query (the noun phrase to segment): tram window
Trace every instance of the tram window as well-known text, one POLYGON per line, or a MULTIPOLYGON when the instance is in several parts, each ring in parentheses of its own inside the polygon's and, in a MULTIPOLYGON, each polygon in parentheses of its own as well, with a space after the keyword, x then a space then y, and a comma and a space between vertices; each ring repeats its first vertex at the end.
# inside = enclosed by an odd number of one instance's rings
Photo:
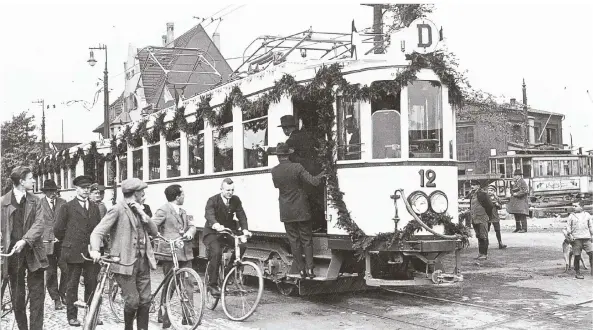
POLYGON ((61 174, 58 170, 58 172, 56 172, 56 181, 55 181, 57 185, 57 186, 61 186, 61 174))
POLYGON ((264 167, 268 165, 268 159, 263 148, 267 143, 268 138, 267 134, 268 130, 268 121, 267 117, 263 117, 243 121, 243 148, 244 168, 253 168, 264 167))
POLYGON ((524 159, 524 161, 522 171, 524 177, 531 177, 531 164, 526 164, 524 159))
POLYGON ((111 161, 106 161, 105 164, 105 170, 107 174, 106 177, 106 181, 105 186, 110 186, 114 183, 113 182, 115 175, 113 166, 111 161))
POLYGON ((558 160, 553 160, 552 162, 553 176, 559 176, 560 174, 560 164, 558 160))
POLYGON ((168 135, 166 144, 167 148, 167 178, 179 177, 181 175, 180 166, 180 133, 175 133, 170 136, 168 135))
POLYGON ((149 167, 149 180, 158 179, 160 178, 160 146, 159 144, 148 147, 149 167))
POLYGON ((189 171, 190 175, 200 174, 204 174, 204 134, 202 130, 196 135, 188 135, 188 149, 189 171))
POLYGON ((504 175, 508 178, 510 178, 512 177, 514 172, 513 170, 513 166, 512 164, 513 160, 512 158, 508 158, 506 162, 506 172, 505 170, 506 175, 504 175))
POLYGON ((416 158, 443 158, 443 119, 442 106, 441 87, 439 83, 430 81, 417 81, 408 86, 408 92, 409 114, 408 120, 409 126, 409 140, 410 156, 416 158))
POLYGON ((354 160, 361 159, 360 121, 360 102, 346 102, 341 97, 337 97, 337 110, 338 148, 338 160, 354 160))
POLYGON ((76 168, 74 163, 74 166, 70 167, 69 171, 70 173, 70 182, 73 182, 75 177, 76 177, 76 168))
POLYGON ((119 182, 123 181, 123 180, 127 179, 127 155, 125 154, 121 156, 120 155, 118 159, 119 165, 119 174, 120 174, 119 178, 119 182))
POLYGON ((570 161, 568 160, 561 160, 560 163, 560 175, 561 175, 565 176, 570 175, 570 161))
POLYGON ((578 161, 576 160, 571 160, 571 175, 579 175, 578 161))
POLYGON ((224 127, 219 130, 213 130, 214 162, 214 172, 218 172, 229 171, 233 170, 233 131, 232 126, 227 126, 229 127, 224 127))
POLYGON ((394 110, 380 110, 373 113, 371 117, 372 123, 372 131, 373 143, 372 147, 373 151, 373 159, 396 158, 401 158, 401 118, 400 113, 394 110))
POLYGON ((137 150, 132 151, 132 161, 133 169, 132 167, 133 172, 132 174, 134 178, 138 178, 142 180, 143 178, 143 152, 142 148, 137 150))
POLYGON ((105 185, 104 178, 104 172, 105 164, 107 163, 103 162, 101 165, 98 161, 94 161, 96 162, 96 171, 95 182, 96 182, 101 185, 105 185))

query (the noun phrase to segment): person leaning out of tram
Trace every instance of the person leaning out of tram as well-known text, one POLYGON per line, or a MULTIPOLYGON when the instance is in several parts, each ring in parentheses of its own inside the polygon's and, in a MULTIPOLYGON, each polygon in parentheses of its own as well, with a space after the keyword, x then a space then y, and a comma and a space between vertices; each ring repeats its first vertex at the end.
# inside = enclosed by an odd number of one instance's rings
MULTIPOLYGON (((220 296, 220 288, 218 288, 218 279, 220 263, 222 258, 223 247, 228 246, 234 247, 234 240, 227 235, 222 235, 217 233, 225 229, 231 229, 233 232, 242 231, 243 235, 251 235, 248 229, 248 223, 246 214, 243 208, 241 200, 238 196, 234 195, 234 183, 231 178, 226 178, 222 181, 219 193, 209 198, 206 204, 205 211, 205 220, 203 241, 207 249, 208 261, 207 274, 209 283, 207 283, 208 289, 213 296, 220 296), (238 222, 233 219, 236 214, 238 222)), ((240 247, 240 255, 242 256, 247 249, 242 245, 240 247)), ((234 253, 229 264, 229 270, 234 259, 234 253)))
POLYGON ((500 221, 498 211, 502 208, 502 204, 500 200, 496 194, 496 187, 489 185, 487 189, 488 196, 489 196, 494 208, 492 209, 492 213, 488 223, 488 233, 493 226, 499 245, 499 249, 503 249, 507 248, 507 245, 504 245, 502 242, 500 227, 500 221))
POLYGON ((147 330, 148 326, 151 297, 151 290, 150 271, 156 269, 156 262, 152 247, 149 241, 148 235, 156 236, 158 232, 156 225, 144 211, 142 206, 145 199, 145 191, 147 184, 136 178, 129 178, 121 182, 121 189, 124 198, 111 208, 92 232, 90 240, 91 249, 90 256, 96 261, 100 260, 101 255, 99 251, 101 242, 109 232, 117 239, 112 239, 110 249, 110 255, 120 257, 122 264, 134 264, 130 266, 113 264, 110 269, 122 291, 122 295, 124 302, 124 330, 133 330, 133 322, 136 317, 137 329, 147 330))
POLYGON ((528 194, 529 190, 520 169, 516 169, 514 172, 514 180, 511 187, 511 196, 508 204, 507 205, 507 211, 509 214, 513 214, 516 224, 516 229, 512 232, 527 233, 527 217, 529 214, 528 194))
MULTIPOLYGON (((192 261, 194 257, 192 249, 192 240, 197 230, 191 218, 182 207, 185 197, 183 188, 179 184, 174 184, 167 187, 164 192, 167 202, 156 211, 152 219, 162 236, 170 240, 182 237, 185 242, 184 246, 177 250, 178 263, 180 268, 192 268, 192 261)), ((161 259, 163 274, 166 275, 173 267, 173 262, 170 257, 163 257, 157 256, 156 259, 161 259)), ((158 319, 160 324, 162 321, 164 329, 172 327, 166 312, 162 316, 162 312, 159 308, 158 319)), ((168 254, 170 256, 171 251, 169 245, 159 242, 156 252, 168 254)), ((161 301, 164 307, 164 305, 166 295, 161 295, 161 301)), ((187 283, 188 287, 193 287, 193 283, 187 283)), ((189 294, 193 293, 193 289, 191 289, 189 294)))
POLYGON ((472 223, 478 242, 478 247, 479 253, 476 259, 481 260, 487 259, 489 241, 488 240, 488 229, 487 227, 493 212, 494 208, 492 203, 486 192, 481 187, 480 181, 475 180, 471 180, 470 207, 470 215, 472 223))
POLYGON ((289 158, 293 151, 286 143, 279 143, 276 148, 276 154, 279 160, 279 164, 273 168, 271 172, 274 185, 279 191, 279 199, 280 219, 284 224, 294 260, 295 266, 302 278, 315 278, 314 270, 312 238, 312 225, 310 208, 305 187, 306 185, 319 186, 324 175, 323 172, 313 177, 301 164, 291 162, 289 158), (303 251, 305 255, 305 260, 303 260, 303 251))

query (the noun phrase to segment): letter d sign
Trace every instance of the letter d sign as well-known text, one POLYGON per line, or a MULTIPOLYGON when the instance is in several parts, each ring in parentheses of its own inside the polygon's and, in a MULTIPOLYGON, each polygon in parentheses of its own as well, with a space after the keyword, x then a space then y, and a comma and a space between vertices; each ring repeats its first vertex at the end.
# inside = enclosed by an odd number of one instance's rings
POLYGON ((430 25, 428 24, 417 24, 418 34, 418 47, 427 48, 431 46, 433 41, 432 40, 432 29, 430 25))
POLYGON ((431 53, 436 50, 440 40, 438 27, 431 21, 425 18, 419 18, 410 24, 408 35, 408 39, 412 42, 409 44, 413 45, 409 51, 412 52, 417 52, 423 54, 431 53))

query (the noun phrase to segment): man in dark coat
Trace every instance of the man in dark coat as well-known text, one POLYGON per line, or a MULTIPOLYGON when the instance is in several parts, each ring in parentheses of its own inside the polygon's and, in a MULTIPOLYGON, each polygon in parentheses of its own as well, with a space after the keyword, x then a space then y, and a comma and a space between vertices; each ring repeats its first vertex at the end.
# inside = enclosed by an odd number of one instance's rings
MULTIPOLYGON (((206 222, 204 226, 204 234, 203 241, 208 250, 208 262, 207 272, 209 281, 208 288, 213 296, 219 295, 220 291, 218 287, 218 271, 222 257, 222 251, 224 246, 234 246, 234 240, 227 235, 218 234, 218 232, 226 228, 236 231, 241 231, 245 235, 249 235, 247 218, 240 199, 238 196, 234 195, 234 182, 229 178, 225 178, 221 184, 221 193, 214 195, 208 199, 205 209, 205 214, 206 222), (234 214, 238 218, 238 224, 234 219, 234 214)), ((243 254, 246 249, 242 247, 240 253, 243 254)))
MULTIPOLYGON (((101 221, 99 207, 93 202, 89 200, 90 189, 93 182, 89 176, 77 176, 73 181, 76 191, 76 197, 62 206, 54 227, 55 237, 62 242, 61 259, 67 264, 68 272, 68 282, 66 295, 67 313, 68 322, 70 326, 80 326, 78 319, 78 309, 74 304, 78 299, 78 289, 81 273, 84 273, 84 284, 85 288, 84 297, 86 303, 90 304, 97 282, 97 277, 100 270, 100 265, 91 261, 84 260, 81 254, 88 256, 88 246, 90 242, 90 236, 94 228, 101 221)), ((98 324, 103 324, 100 320, 98 324)))
POLYGON ((284 224, 291 248, 295 267, 303 278, 307 277, 314 278, 315 276, 314 271, 312 239, 312 225, 310 208, 305 189, 306 185, 316 186, 320 184, 323 174, 312 176, 301 164, 291 162, 289 158, 293 152, 286 143, 279 143, 275 150, 279 160, 279 164, 272 169, 271 173, 274 186, 279 189, 279 197, 280 219, 284 224), (304 249, 306 266, 302 255, 304 249))
POLYGON ((478 240, 479 255, 475 259, 487 259, 488 247, 489 242, 488 239, 488 223, 492 215, 493 205, 486 192, 482 190, 480 182, 476 180, 472 180, 471 184, 470 203, 470 213, 472 224, 478 240))
MULTIPOLYGON (((310 133, 297 128, 295 118, 291 115, 286 115, 281 117, 281 124, 284 134, 289 137, 286 141, 287 146, 294 151, 289 158, 291 162, 301 164, 308 173, 315 175, 321 173, 322 169, 321 163, 319 162, 315 148, 318 147, 317 142, 310 133)), ((327 223, 325 219, 324 192, 324 188, 323 184, 315 186, 308 183, 304 183, 304 188, 307 195, 310 206, 311 218, 313 222, 313 228, 314 232, 327 230, 327 223)))
POLYGON ((516 169, 514 173, 514 180, 511 187, 511 196, 508 204, 507 205, 507 211, 509 214, 513 214, 516 222, 516 228, 514 232, 524 233, 527 232, 527 216, 529 213, 529 209, 528 196, 529 190, 520 169, 516 169))
POLYGON ((35 182, 32 171, 28 167, 17 166, 12 171, 10 177, 14 188, 1 197, 1 212, 0 216, 1 228, 1 235, 3 254, 14 250, 14 255, 2 261, 2 279, 8 278, 11 289, 12 305, 17 325, 20 330, 34 329, 39 330, 43 329, 44 301, 45 296, 44 281, 44 270, 48 265, 47 257, 43 243, 43 223, 42 218, 36 216, 39 205, 39 199, 29 192, 33 190, 35 182), (29 329, 26 311, 25 278, 28 287, 30 303, 30 327, 29 329))
POLYGON ((54 225, 60 209, 67 202, 57 196, 58 188, 54 180, 49 179, 44 181, 43 186, 41 189, 45 196, 40 199, 40 205, 36 217, 40 218, 44 225, 44 230, 43 239, 49 264, 46 273, 46 283, 47 291, 54 302, 55 310, 59 310, 63 309, 62 303, 65 299, 67 280, 66 276, 67 270, 64 263, 58 263, 61 252, 61 242, 56 241, 54 233, 54 225), (58 265, 61 272, 59 284, 58 283, 58 265))

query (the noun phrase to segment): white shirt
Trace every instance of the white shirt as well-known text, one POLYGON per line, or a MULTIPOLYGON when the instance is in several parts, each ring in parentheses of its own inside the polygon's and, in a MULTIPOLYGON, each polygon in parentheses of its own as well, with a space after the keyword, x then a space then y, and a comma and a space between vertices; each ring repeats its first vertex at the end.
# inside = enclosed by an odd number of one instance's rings
POLYGON ((45 197, 47 201, 50 206, 51 210, 52 208, 52 211, 55 206, 55 201, 53 205, 52 204, 52 199, 46 196, 47 197, 45 197))
POLYGON ((16 199, 17 203, 21 203, 23 197, 26 196, 26 192, 23 192, 19 190, 15 189, 13 189, 13 194, 15 197, 15 201, 16 199))
POLYGON ((83 200, 77 197, 75 197, 78 201, 81 206, 86 210, 90 209, 88 207, 88 199, 83 200))
POLYGON ((230 199, 228 199, 221 194, 221 197, 226 206, 230 205, 230 199))

